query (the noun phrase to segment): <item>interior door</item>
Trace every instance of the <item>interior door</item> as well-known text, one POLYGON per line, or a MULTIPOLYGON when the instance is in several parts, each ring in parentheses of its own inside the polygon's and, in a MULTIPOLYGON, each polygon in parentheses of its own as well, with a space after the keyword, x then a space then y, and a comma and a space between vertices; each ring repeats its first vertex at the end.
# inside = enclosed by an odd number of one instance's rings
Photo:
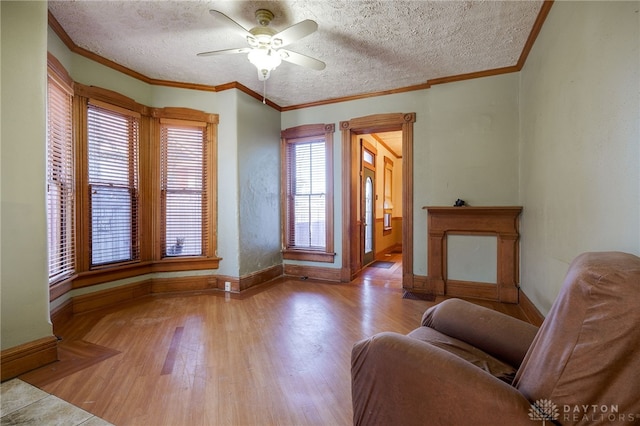
POLYGON ((365 167, 363 173, 363 186, 362 190, 363 204, 362 210, 363 214, 362 222, 363 226, 363 238, 364 236, 362 260, 363 258, 363 267, 373 262, 375 258, 375 171, 365 167))

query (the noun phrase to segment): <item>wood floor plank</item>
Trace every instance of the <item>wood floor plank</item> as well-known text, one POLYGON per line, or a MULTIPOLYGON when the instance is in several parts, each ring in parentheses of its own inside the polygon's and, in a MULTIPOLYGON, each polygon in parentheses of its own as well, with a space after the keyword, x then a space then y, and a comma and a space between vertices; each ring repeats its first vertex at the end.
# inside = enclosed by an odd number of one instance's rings
MULTIPOLYGON (((73 319, 66 333, 90 348, 105 348, 102 358, 79 369, 69 369, 58 375, 43 370, 31 377, 42 389, 116 425, 334 425, 348 425, 352 423, 350 379, 351 346, 357 341, 382 331, 408 332, 417 327, 424 311, 437 302, 402 299, 401 264, 388 269, 369 268, 352 284, 324 283, 311 280, 283 279, 239 296, 220 293, 154 296, 114 309, 84 314, 73 319)), ((505 309, 494 302, 490 307, 505 309)))
POLYGON ((176 354, 179 349, 179 347, 182 337, 184 331, 184 327, 176 327, 175 331, 173 336, 160 374, 163 375, 172 374, 173 370, 176 360, 176 354))

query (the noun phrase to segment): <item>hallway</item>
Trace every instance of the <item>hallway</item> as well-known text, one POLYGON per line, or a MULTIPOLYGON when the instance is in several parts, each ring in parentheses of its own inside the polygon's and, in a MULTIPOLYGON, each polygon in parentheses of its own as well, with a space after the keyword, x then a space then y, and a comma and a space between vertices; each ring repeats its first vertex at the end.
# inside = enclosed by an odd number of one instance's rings
POLYGON ((364 269, 351 283, 353 284, 377 286, 398 289, 402 289, 402 279, 403 269, 401 252, 393 252, 377 256, 375 261, 364 269), (388 263, 392 263, 390 266, 388 263))

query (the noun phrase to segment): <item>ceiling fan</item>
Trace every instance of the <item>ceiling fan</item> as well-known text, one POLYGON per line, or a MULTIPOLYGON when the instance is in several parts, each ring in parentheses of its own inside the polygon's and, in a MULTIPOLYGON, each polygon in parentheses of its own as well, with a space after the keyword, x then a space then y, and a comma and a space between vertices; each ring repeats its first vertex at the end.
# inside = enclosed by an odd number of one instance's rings
POLYGON ((318 26, 316 22, 307 19, 291 26, 279 32, 268 26, 274 17, 271 11, 264 9, 260 9, 254 14, 259 25, 251 29, 247 30, 228 16, 216 10, 209 11, 213 17, 221 22, 233 27, 239 35, 245 38, 249 46, 237 48, 220 50, 198 53, 197 56, 208 56, 229 54, 248 53, 248 60, 257 67, 259 81, 264 81, 268 79, 271 71, 275 69, 280 64, 282 60, 319 71, 325 68, 325 63, 317 59, 282 48, 318 30, 318 26))

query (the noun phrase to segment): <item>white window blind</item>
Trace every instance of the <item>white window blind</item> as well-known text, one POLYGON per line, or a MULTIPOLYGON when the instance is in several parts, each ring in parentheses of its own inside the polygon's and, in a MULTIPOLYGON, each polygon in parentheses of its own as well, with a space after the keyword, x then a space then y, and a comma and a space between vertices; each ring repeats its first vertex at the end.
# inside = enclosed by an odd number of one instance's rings
POLYGON ((91 220, 90 233, 91 265, 93 266, 139 259, 138 212, 138 157, 139 117, 134 113, 100 106, 90 103, 88 107, 88 167, 91 220))
POLYGON ((301 142, 295 142, 287 143, 286 162, 287 176, 287 248, 325 249, 326 244, 326 158, 325 142, 323 139, 301 142))
POLYGON ((75 231, 74 214, 75 192, 72 125, 72 93, 53 78, 48 77, 47 128, 47 209, 48 231, 48 257, 49 283, 52 284, 68 277, 75 272, 75 231))
POLYGON ((163 257, 187 256, 203 256, 205 249, 204 236, 206 236, 208 227, 206 210, 207 202, 206 174, 208 169, 206 162, 207 155, 206 148, 205 127, 185 124, 176 124, 169 120, 169 124, 161 124, 161 174, 162 220, 164 230, 162 246, 163 257))

